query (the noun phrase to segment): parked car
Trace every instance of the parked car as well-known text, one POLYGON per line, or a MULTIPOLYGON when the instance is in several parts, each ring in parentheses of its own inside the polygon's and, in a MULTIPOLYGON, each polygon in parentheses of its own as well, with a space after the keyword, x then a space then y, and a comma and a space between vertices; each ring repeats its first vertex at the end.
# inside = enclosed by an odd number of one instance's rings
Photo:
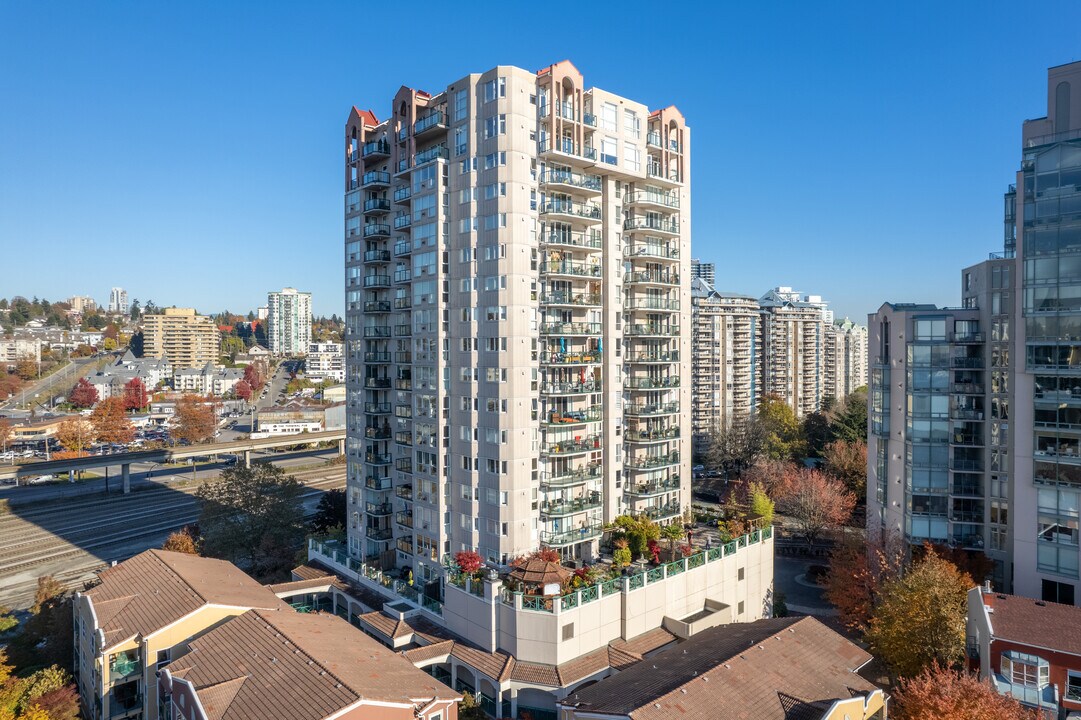
POLYGON ((48 474, 50 475, 43 475, 37 476, 28 480, 27 484, 31 485, 42 484, 55 481, 56 479, 54 475, 48 474))

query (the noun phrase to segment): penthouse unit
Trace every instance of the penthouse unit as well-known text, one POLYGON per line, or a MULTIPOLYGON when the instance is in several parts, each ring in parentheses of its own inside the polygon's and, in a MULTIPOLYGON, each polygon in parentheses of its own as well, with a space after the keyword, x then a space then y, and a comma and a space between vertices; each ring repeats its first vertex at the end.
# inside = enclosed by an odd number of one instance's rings
POLYGON ((690 353, 690 130, 674 106, 659 110, 587 85, 575 65, 565 61, 534 72, 506 65, 462 77, 434 93, 401 87, 381 119, 372 111, 350 111, 344 137, 346 348, 348 419, 349 556, 385 568, 409 568, 420 582, 438 581, 445 555, 472 548, 491 561, 503 562, 541 546, 557 549, 568 561, 594 558, 603 523, 625 512, 647 513, 669 523, 689 508, 689 424, 679 409, 690 407, 690 382, 680 361, 690 353))
POLYGON ((144 357, 165 358, 175 370, 200 367, 217 361, 220 348, 220 333, 211 318, 197 314, 192 308, 165 308, 161 313, 143 316, 144 357))

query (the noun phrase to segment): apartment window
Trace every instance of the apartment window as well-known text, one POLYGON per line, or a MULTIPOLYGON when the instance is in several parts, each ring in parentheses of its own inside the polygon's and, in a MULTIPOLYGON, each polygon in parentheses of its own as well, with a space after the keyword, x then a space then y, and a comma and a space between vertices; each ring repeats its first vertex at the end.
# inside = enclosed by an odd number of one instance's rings
POLYGON ((460 174, 467 174, 477 169, 478 163, 478 159, 475 157, 463 159, 460 163, 460 174))
POLYGON ((1044 660, 1034 655, 1012 651, 1007 651, 1002 654, 1000 670, 1002 675, 1012 684, 1036 688, 1044 688, 1049 682, 1049 664, 1044 660))
POLYGON ((453 120, 456 122, 463 120, 468 116, 468 88, 456 91, 454 98, 454 113, 453 120))
POLYGON ((502 135, 506 133, 506 114, 500 114, 486 119, 485 124, 485 138, 489 139, 498 135, 502 135))
POLYGON ((606 137, 602 139, 600 154, 600 158, 601 162, 613 165, 616 165, 618 161, 617 157, 618 149, 617 141, 614 138, 606 137))
POLYGON ((507 217, 506 213, 497 213, 499 214, 489 215, 484 217, 484 230, 490 230, 507 227, 507 217))
POLYGON ((492 183, 484 187, 484 199, 494 199, 498 197, 506 197, 506 183, 492 183))
POLYGON ((468 150, 468 125, 464 125, 455 129, 455 156, 466 154, 468 150))
POLYGON ((171 648, 157 651, 156 670, 159 671, 171 661, 171 648))
POLYGON ((624 134, 629 137, 640 138, 640 121, 635 111, 629 109, 625 109, 624 114, 624 134))
POLYGON ((625 141, 624 146, 624 164, 627 169, 633 171, 640 171, 640 153, 639 149, 634 143, 625 141))
POLYGON ((1044 579, 1042 581, 1042 599, 1045 601, 1054 602, 1067 605, 1074 605, 1075 589, 1073 584, 1044 579))
POLYGON ((1081 671, 1067 670, 1067 681, 1065 691, 1066 698, 1077 702, 1081 702, 1081 671))
POLYGON ((498 166, 506 166, 506 151, 501 151, 499 152, 491 153, 485 156, 485 162, 484 169, 486 170, 494 168, 498 166))
POLYGON ((607 131, 614 132, 618 130, 617 121, 617 108, 615 104, 611 103, 603 103, 601 110, 601 115, 600 120, 601 128, 607 131))
POLYGON ((498 98, 502 98, 506 96, 506 77, 500 77, 484 84, 484 98, 485 102, 490 102, 498 98))

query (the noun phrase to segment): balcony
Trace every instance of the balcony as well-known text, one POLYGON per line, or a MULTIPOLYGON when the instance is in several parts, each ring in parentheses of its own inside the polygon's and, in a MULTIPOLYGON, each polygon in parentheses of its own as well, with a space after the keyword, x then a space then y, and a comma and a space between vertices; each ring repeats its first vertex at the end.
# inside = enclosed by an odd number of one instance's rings
POLYGON ((982 344, 984 341, 984 334, 979 332, 964 332, 958 333, 956 332, 951 335, 951 342, 959 344, 982 344))
POLYGON ((540 390, 541 394, 556 396, 577 395, 597 392, 601 392, 602 388, 602 383, 589 380, 585 382, 546 382, 541 384, 540 390))
POLYGON ((625 274, 624 281, 627 286, 639 284, 650 285, 655 285, 678 286, 680 282, 680 275, 676 272, 644 271, 633 271, 625 274))
POLYGON ((399 176, 410 171, 411 165, 409 158, 404 158, 399 160, 395 167, 395 174, 399 176))
POLYGON ((628 483, 624 489, 624 493, 629 496, 640 499, 654 497, 680 489, 680 479, 677 474, 665 479, 652 482, 640 483, 628 483))
POLYGON ((411 378, 399 378, 394 381, 394 386, 396 390, 408 391, 412 390, 412 382, 411 378))
POLYGON ((667 245, 652 243, 629 243, 625 249, 624 254, 628 259, 632 259, 636 257, 644 257, 657 258, 667 260, 679 260, 679 251, 678 247, 671 247, 667 245))
POLYGON ((539 301, 542 306, 581 306, 585 307, 594 306, 599 306, 603 303, 600 293, 585 293, 562 291, 556 291, 540 295, 539 301))
POLYGON ((663 143, 661 133, 657 131, 647 132, 646 141, 648 146, 659 148, 663 148, 663 143))
POLYGON ((587 523, 589 524, 580 528, 561 532, 556 532, 544 530, 540 534, 540 542, 550 547, 558 547, 572 545, 577 543, 589 541, 600 536, 603 531, 602 523, 587 523))
POLYGON ((398 525, 409 528, 414 528, 413 520, 413 516, 411 513, 403 512, 398 512, 395 516, 395 521, 398 525))
POLYGON ((540 244, 547 245, 577 247, 587 249, 601 249, 603 245, 602 239, 600 233, 596 231, 590 231, 586 233, 578 232, 550 232, 541 236, 540 244))
POLYGON ((558 157, 589 161, 590 165, 596 161, 597 154, 595 148, 587 146, 583 147, 569 138, 560 139, 551 137, 551 143, 542 139, 538 144, 538 151, 542 156, 547 157, 554 155, 558 157))
POLYGON ((547 429, 561 428, 601 421, 603 417, 601 406, 597 405, 583 410, 553 410, 548 413, 547 420, 542 420, 541 425, 547 429))
POLYGON ((681 334, 679 326, 646 324, 647 325, 628 325, 624 327, 624 335, 628 337, 677 337, 681 334))
POLYGON ((404 485, 399 485, 395 487, 395 495, 401 499, 411 501, 413 500, 413 488, 412 484, 406 484, 404 485))
POLYGON ((581 352, 568 351, 566 352, 545 352, 540 354, 540 361, 541 365, 578 365, 597 364, 602 361, 602 355, 598 352, 593 351, 581 352))
POLYGON ((387 313, 391 311, 391 303, 388 301, 365 301, 363 308, 365 313, 387 313))
POLYGON ((643 217, 634 217, 626 219, 623 224, 623 228, 628 231, 646 231, 653 232, 664 235, 675 236, 679 235, 679 225, 678 221, 648 216, 643 217))
POLYGON ((953 383, 950 388, 950 392, 956 394, 979 395, 984 395, 984 387, 982 384, 974 383, 953 383))
POLYGON ((367 377, 364 381, 364 387, 368 389, 390 389, 391 385, 391 379, 388 377, 367 377))
POLYGON ((624 389, 641 390, 650 390, 659 389, 676 388, 680 386, 680 376, 667 376, 663 377, 629 377, 624 380, 624 389))
POLYGON ((579 190, 585 191, 591 194, 597 194, 601 192, 601 178, 598 176, 579 173, 567 170, 560 170, 556 169, 540 173, 540 185, 568 189, 572 191, 579 190))
POLYGON ((540 453, 553 456, 572 456, 599 450, 601 446, 601 435, 592 435, 584 438, 554 442, 540 444, 540 453))
POLYGON ((366 187, 370 187, 382 186, 389 187, 390 183, 390 173, 383 171, 368 171, 362 177, 362 186, 366 187))
POLYGON ((365 455, 364 462, 370 465, 377 466, 385 466, 389 465, 394 461, 391 455, 386 453, 368 452, 365 455))
POLYGON ((651 455, 639 457, 628 457, 623 464, 625 468, 633 470, 648 470, 671 466, 680 464, 679 451, 673 451, 669 453, 657 455, 651 455))
POLYGON ((624 198, 624 204, 631 205, 650 205, 675 210, 680 209, 680 200, 679 195, 646 191, 637 191, 635 192, 627 193, 624 198))
POLYGON ((140 662, 139 650, 130 650, 110 656, 109 669, 109 677, 111 683, 140 673, 143 668, 140 662))
POLYGON ((386 223, 372 223, 364 226, 363 231, 363 238, 389 238, 391 231, 391 226, 386 223))
POLYGON ((680 303, 678 299, 670 299, 649 297, 639 298, 628 298, 624 302, 624 310, 632 312, 635 311, 653 311, 676 312, 680 311, 680 303))
POLYGON ((624 413, 629 417, 647 417, 677 414, 680 412, 680 407, 678 402, 668 402, 664 403, 628 404, 624 406, 624 413))
POLYGON ((411 226, 412 222, 411 215, 407 213, 395 217, 393 221, 393 225, 396 230, 400 230, 411 226))
POLYGON ((965 471, 982 472, 983 468, 983 464, 981 460, 975 459, 955 458, 951 460, 950 469, 957 471, 965 471))
POLYGON ((374 516, 388 516, 393 514, 393 504, 388 502, 382 503, 377 503, 367 502, 365 508, 366 514, 374 516))
POLYGON ((646 444, 662 442, 680 438, 680 431, 679 427, 671 427, 669 428, 650 430, 627 430, 625 434, 625 440, 632 443, 639 444, 646 444))
POLYGON ((372 198, 365 201, 364 206, 364 212, 371 214, 387 214, 390 210, 390 201, 385 198, 372 198))
POLYGON ((398 324, 394 326, 394 333, 395 337, 408 337, 412 335, 412 326, 409 324, 398 324))
POLYGON ((411 188, 408 184, 404 186, 398 187, 393 191, 393 202, 396 204, 408 204, 411 198, 411 188))
POLYGON ((381 364, 389 364, 391 361, 391 357, 389 352, 374 351, 369 351, 364 354, 364 363, 381 364))
POLYGON ((582 218, 594 221, 601 221, 601 211, 600 207, 591 203, 577 203, 570 200, 557 198, 548 200, 540 204, 538 212, 542 215, 571 218, 572 219, 582 218))
POLYGON ((394 244, 393 251, 395 257, 402 257, 411 254, 411 243, 408 241, 399 241, 394 244))
POLYGON ((366 160, 374 160, 389 157, 390 153, 390 146, 385 139, 365 143, 362 148, 362 157, 366 160))
POLYGON ((557 322, 555 323, 543 323, 540 327, 539 331, 541 335, 563 335, 572 336, 576 335, 591 336, 599 336, 602 331, 602 323, 578 322, 557 322))
POLYGON ((372 475, 368 475, 365 479, 365 487, 372 490, 379 491, 386 491, 392 489, 392 482, 390 477, 383 477, 372 475))
POLYGON ((624 359, 626 363, 633 364, 670 364, 679 362, 679 350, 669 350, 671 351, 657 352, 647 351, 627 352, 624 359))
MULTIPOLYGON (((588 263, 565 260, 540 262, 539 273, 551 276, 561 276, 595 278, 600 278, 602 273, 600 261, 596 261, 588 263)), ((597 256, 591 256, 595 261, 597 256)))
POLYGON ((410 282, 412 278, 412 271, 407 269, 397 270, 394 272, 393 279, 395 283, 399 283, 410 282))
POLYGON ((601 478, 601 464, 597 461, 580 468, 566 472, 558 473, 542 472, 540 479, 542 488, 563 488, 584 484, 601 478))
POLYGON ((420 152, 415 155, 415 166, 420 166, 438 159, 445 159, 449 157, 449 153, 448 148, 444 145, 437 145, 420 152))
POLYGON ((412 351, 399 351, 394 353, 394 362, 401 364, 412 364, 412 351))
POLYGON ((390 261, 390 252, 387 250, 376 249, 378 250, 369 250, 365 252, 363 257, 365 263, 386 263, 390 261))
POLYGON ((386 415, 391 413, 391 407, 390 403, 382 403, 366 402, 364 406, 364 412, 368 414, 379 415, 386 415))
POLYGON ((984 361, 982 357, 951 357, 951 367, 956 368, 963 368, 980 369, 984 367, 984 361))
POLYGON ((365 326, 363 329, 363 338, 390 338, 391 334, 390 327, 385 325, 380 325, 378 326, 365 326))
POLYGON ((540 505, 540 512, 543 518, 564 517, 600 508, 602 504, 601 492, 593 491, 587 497, 574 499, 569 501, 543 501, 540 505))
POLYGON ((370 439, 389 439, 391 436, 391 431, 388 425, 383 427, 365 427, 364 437, 370 439))
POLYGON ((393 536, 393 532, 391 528, 365 527, 365 535, 368 539, 381 542, 384 541, 389 541, 393 536))
POLYGON ((396 546, 398 551, 411 555, 414 554, 414 548, 411 537, 399 537, 396 542, 396 546))
POLYGON ((436 110, 421 118, 416 121, 413 132, 415 138, 419 139, 428 134, 435 134, 435 131, 446 131, 446 125, 445 116, 442 111, 436 110))
POLYGON ((678 171, 674 169, 666 173, 662 165, 658 163, 647 163, 646 172, 648 177, 657 180, 668 183, 677 184, 682 184, 681 176, 678 171))
POLYGON ((678 503, 667 503, 663 505, 645 508, 640 514, 656 522, 681 516, 683 511, 678 503))
POLYGON ((396 444, 404 446, 413 446, 413 434, 409 431, 399 431, 394 434, 394 440, 396 444))

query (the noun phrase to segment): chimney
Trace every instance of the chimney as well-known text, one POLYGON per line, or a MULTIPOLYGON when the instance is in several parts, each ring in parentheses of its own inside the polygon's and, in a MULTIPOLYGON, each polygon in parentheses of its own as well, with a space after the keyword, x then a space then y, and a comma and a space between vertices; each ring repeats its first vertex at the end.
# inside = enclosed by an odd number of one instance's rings
POLYGON ((992 590, 991 579, 985 579, 983 587, 983 592, 987 594, 991 594, 992 590))

